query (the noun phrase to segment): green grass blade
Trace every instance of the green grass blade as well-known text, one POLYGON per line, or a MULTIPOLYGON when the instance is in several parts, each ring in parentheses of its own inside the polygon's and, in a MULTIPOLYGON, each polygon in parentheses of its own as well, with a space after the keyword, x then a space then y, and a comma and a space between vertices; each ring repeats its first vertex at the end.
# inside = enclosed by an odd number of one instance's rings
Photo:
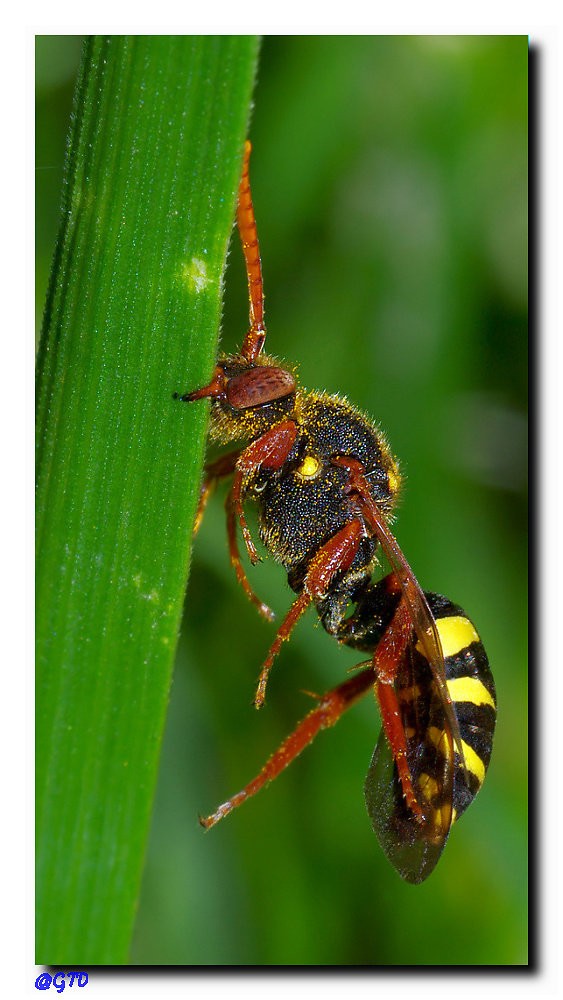
POLYGON ((231 229, 257 53, 255 37, 124 37, 89 39, 77 90, 67 161, 62 224, 55 257, 38 363, 37 424, 37 962, 74 966, 125 963, 132 932, 188 564, 189 547, 205 438, 205 406, 187 407, 173 401, 172 392, 200 384, 211 372, 221 311, 221 283, 231 229))

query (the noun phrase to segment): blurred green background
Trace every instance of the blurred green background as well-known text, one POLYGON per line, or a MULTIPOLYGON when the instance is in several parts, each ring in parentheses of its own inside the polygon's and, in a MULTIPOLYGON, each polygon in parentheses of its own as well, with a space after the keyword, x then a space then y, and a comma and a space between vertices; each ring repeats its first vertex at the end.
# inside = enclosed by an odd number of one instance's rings
MULTIPOLYGON (((407 476, 395 534, 424 588, 444 593, 463 606, 479 626, 496 677, 499 710, 495 750, 485 789, 452 834, 436 873, 419 888, 403 884, 380 852, 364 808, 363 780, 380 727, 376 707, 370 695, 318 741, 274 784, 206 835, 196 821, 248 781, 311 705, 303 689, 321 692, 338 683, 358 658, 316 628, 313 611, 301 622, 272 673, 267 706, 258 714, 251 706, 255 681, 273 634, 238 589, 228 563, 221 494, 213 499, 196 542, 131 959, 134 963, 188 965, 506 965, 527 963, 527 110, 528 42, 525 36, 326 37, 265 37, 262 49, 251 132, 253 190, 262 249, 270 352, 299 363, 303 384, 346 394, 383 426, 407 476)), ((55 36, 37 38, 37 315, 40 322, 59 214, 63 159, 81 39, 55 36)), ((247 322, 246 281, 236 238, 228 264, 222 343, 230 351, 240 344, 247 322)), ((280 567, 265 562, 251 573, 257 592, 282 616, 292 599, 280 567)))

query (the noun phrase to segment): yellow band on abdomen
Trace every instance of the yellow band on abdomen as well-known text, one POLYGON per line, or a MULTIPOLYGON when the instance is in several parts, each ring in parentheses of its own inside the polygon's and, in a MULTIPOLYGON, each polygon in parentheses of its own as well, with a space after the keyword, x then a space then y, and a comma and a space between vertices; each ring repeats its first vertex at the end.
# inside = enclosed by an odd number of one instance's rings
POLYGON ((482 682, 482 681, 475 677, 460 677, 447 682, 447 687, 453 702, 457 703, 462 702, 466 702, 477 705, 489 705, 494 709, 496 708, 494 700, 491 694, 482 682))
POLYGON ((465 763, 467 770, 475 776, 480 786, 482 785, 485 777, 485 766, 482 760, 469 744, 468 744, 463 740, 461 741, 465 763))
POLYGON ((479 636, 471 622, 466 618, 462 616, 453 616, 436 620, 436 625, 443 649, 444 657, 454 656, 473 642, 479 641, 479 636))

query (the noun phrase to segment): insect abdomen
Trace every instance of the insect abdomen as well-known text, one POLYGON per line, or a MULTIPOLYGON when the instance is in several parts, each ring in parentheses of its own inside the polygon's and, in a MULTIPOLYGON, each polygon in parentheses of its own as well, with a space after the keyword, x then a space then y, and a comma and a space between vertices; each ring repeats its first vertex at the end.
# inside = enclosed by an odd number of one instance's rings
POLYGON ((473 624, 460 607, 440 595, 425 594, 435 619, 443 650, 447 684, 459 725, 465 760, 465 772, 457 755, 454 782, 453 799, 454 821, 464 812, 482 786, 490 760, 496 719, 496 695, 494 682, 484 647, 473 624))
MULTIPOLYGON (((456 752, 452 806, 454 821, 464 812, 482 786, 491 756, 496 717, 496 694, 493 678, 483 644, 472 622, 460 607, 441 595, 425 593, 442 644, 446 681, 459 726, 465 761, 464 769, 456 752)), ((329 624, 335 617, 335 610, 342 615, 334 631, 340 641, 355 648, 370 652, 375 649, 393 617, 400 596, 387 586, 387 577, 376 583, 368 584, 358 598, 354 614, 344 617, 344 608, 334 609, 329 598, 324 602, 326 607, 320 610, 322 623, 330 631, 329 624)), ((434 686, 428 663, 421 650, 417 647, 412 650, 412 668, 417 690, 404 689, 401 698, 405 715, 404 724, 407 731, 418 718, 418 728, 426 728, 426 752, 422 754, 422 743, 413 758, 414 777, 417 782, 420 776, 433 778, 433 765, 440 770, 438 745, 441 729, 434 732, 435 724, 431 708, 434 686), (418 702, 409 707, 409 701, 414 698, 418 702)))

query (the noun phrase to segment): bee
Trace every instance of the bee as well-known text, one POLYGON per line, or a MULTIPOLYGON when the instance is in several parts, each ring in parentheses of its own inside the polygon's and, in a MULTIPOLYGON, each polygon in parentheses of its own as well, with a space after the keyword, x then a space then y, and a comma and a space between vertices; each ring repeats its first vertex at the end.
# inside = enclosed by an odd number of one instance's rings
POLYGON ((255 707, 264 705, 269 674, 276 657, 304 612, 313 604, 324 629, 338 642, 368 655, 351 676, 318 699, 316 705, 274 753, 254 779, 200 822, 209 829, 281 773, 323 728, 331 727, 364 693, 374 690, 383 724, 365 782, 365 802, 376 836, 389 860, 404 879, 416 884, 428 877, 440 857, 452 825, 472 801, 483 782, 491 754, 496 714, 495 687, 484 648, 475 627, 463 610, 442 596, 423 592, 390 529, 401 482, 400 468, 383 434, 369 418, 340 396, 303 389, 295 371, 263 352, 266 336, 261 260, 249 178, 250 143, 246 141, 238 195, 237 220, 248 280, 250 324, 239 354, 220 355, 209 384, 174 398, 187 402, 211 400, 210 440, 223 445, 239 441, 240 446, 206 465, 195 526, 197 531, 211 492, 221 479, 231 478, 226 504, 229 557, 240 585, 265 619, 274 615, 253 591, 239 552, 239 528, 251 564, 259 558, 245 515, 246 501, 256 503, 260 539, 270 555, 284 567, 295 598, 277 631, 258 678, 255 707), (383 552, 391 571, 381 579, 375 579, 383 552))

